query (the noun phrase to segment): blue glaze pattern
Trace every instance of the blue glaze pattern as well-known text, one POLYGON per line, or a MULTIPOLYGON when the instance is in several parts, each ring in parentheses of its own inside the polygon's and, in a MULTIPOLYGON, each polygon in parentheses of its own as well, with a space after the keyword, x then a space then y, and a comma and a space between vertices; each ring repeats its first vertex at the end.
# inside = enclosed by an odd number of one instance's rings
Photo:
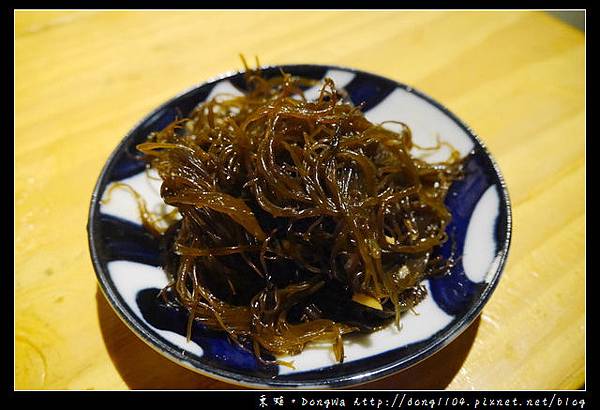
POLYGON ((187 92, 167 103, 140 123, 130 134, 128 138, 124 141, 124 145, 120 146, 114 154, 114 163, 109 176, 109 181, 118 181, 133 176, 145 170, 146 166, 145 161, 141 161, 141 154, 137 151, 136 146, 145 141, 148 135, 152 132, 160 131, 176 119, 188 114, 201 102, 205 100, 216 84, 206 84, 201 87, 187 92))
POLYGON ((352 101, 356 106, 361 105, 363 112, 366 112, 377 106, 397 88, 397 84, 389 82, 381 82, 374 84, 371 78, 358 75, 348 84, 344 88, 349 95, 352 101))
MULTIPOLYGON (((259 374, 263 377, 270 377, 277 374, 277 367, 272 365, 268 366, 258 362, 252 352, 251 346, 245 346, 245 350, 233 344, 224 333, 211 330, 195 322, 192 327, 191 340, 200 346, 204 353, 202 358, 186 353, 188 357, 197 360, 203 360, 226 370, 239 372, 243 374, 259 374)), ((148 288, 139 292, 135 299, 146 321, 158 329, 171 331, 187 338, 187 326, 188 316, 187 312, 176 307, 166 305, 159 297, 160 289, 148 288)), ((265 359, 272 360, 275 358, 265 355, 265 359)))
MULTIPOLYGON (((493 183, 491 177, 485 172, 488 160, 483 151, 477 148, 466 158, 464 165, 464 178, 452 184, 445 202, 452 215, 452 219, 447 228, 450 238, 441 248, 440 254, 447 258, 451 256, 453 247, 456 255, 463 255, 467 230, 474 209, 483 194, 493 183)), ((465 274, 462 258, 457 258, 456 264, 448 275, 438 278, 429 279, 432 295, 437 304, 447 313, 453 315, 458 315, 464 312, 479 295, 485 284, 478 284, 471 281, 465 274)))
POLYGON ((161 266, 161 261, 159 247, 159 241, 141 226, 109 215, 102 214, 99 218, 98 223, 98 230, 99 234, 102 239, 103 253, 106 261, 125 260, 144 264, 152 266, 161 266))

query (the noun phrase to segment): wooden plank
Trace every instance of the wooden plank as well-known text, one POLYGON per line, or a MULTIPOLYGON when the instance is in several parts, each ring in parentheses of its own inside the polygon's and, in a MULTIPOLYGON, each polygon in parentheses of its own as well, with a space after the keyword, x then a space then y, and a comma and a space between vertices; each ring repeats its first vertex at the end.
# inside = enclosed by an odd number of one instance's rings
POLYGON ((15 241, 16 389, 233 388, 225 384, 191 372, 169 362, 139 340, 118 319, 99 292, 88 253, 85 228, 91 192, 105 160, 123 136, 141 118, 167 98, 220 73, 242 68, 237 54, 258 55, 264 64, 305 63, 337 64, 372 71, 418 87, 449 107, 475 129, 492 151, 506 177, 514 207, 514 237, 507 268, 497 290, 479 319, 459 338, 435 356, 402 373, 363 387, 367 388, 532 389, 568 389, 581 387, 585 376, 584 236, 585 232, 584 183, 584 37, 580 32, 540 12, 348 11, 305 12, 295 11, 113 11, 39 12, 17 11, 15 21, 16 94, 15 155, 15 241))

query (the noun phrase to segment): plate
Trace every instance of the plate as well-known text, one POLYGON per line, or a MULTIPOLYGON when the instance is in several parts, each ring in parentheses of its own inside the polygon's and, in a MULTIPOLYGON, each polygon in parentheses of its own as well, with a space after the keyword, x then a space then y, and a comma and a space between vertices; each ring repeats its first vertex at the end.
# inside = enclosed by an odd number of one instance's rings
MULTIPOLYGON (((344 340, 346 358, 343 363, 336 363, 329 348, 312 345, 293 358, 294 368, 259 363, 253 355, 230 342, 224 333, 209 330, 195 323, 191 342, 186 341, 187 312, 161 305, 156 295, 167 283, 167 278, 161 267, 161 253, 158 242, 142 226, 135 197, 125 190, 114 190, 109 201, 102 201, 113 184, 122 182, 132 186, 144 199, 152 211, 164 206, 159 194, 160 180, 147 171, 135 146, 146 139, 150 132, 161 130, 179 116, 185 115, 200 103, 220 93, 240 95, 247 89, 242 72, 229 73, 199 85, 175 97, 155 110, 130 131, 110 156, 100 175, 92 196, 88 225, 88 237, 91 256, 100 287, 111 306, 132 331, 153 348, 178 364, 205 375, 231 383, 256 388, 316 388, 341 387, 365 383, 400 371, 434 354, 456 338, 479 314, 498 283, 508 254, 511 234, 511 209, 506 185, 498 167, 483 143, 468 126, 441 104, 414 88, 374 74, 343 67, 315 65, 284 65, 263 68, 263 76, 268 77, 279 75, 280 69, 292 74, 319 80, 330 77, 355 105, 362 104, 362 110, 370 121, 377 123, 392 120, 404 122, 411 128, 415 142, 421 146, 434 146, 437 138, 454 146, 465 159, 465 177, 452 185, 445 202, 452 214, 452 221, 448 227, 454 237, 458 261, 448 275, 424 281, 429 296, 415 308, 417 315, 410 312, 403 316, 401 330, 392 325, 368 335, 348 335, 344 340)), ((319 85, 305 89, 306 98, 316 98, 320 89, 319 85)), ((441 252, 449 252, 449 240, 441 252)))

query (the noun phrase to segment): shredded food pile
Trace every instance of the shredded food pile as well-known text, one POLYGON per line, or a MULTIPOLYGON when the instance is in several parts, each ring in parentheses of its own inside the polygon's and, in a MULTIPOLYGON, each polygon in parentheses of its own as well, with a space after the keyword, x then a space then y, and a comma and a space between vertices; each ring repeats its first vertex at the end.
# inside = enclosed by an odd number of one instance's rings
POLYGON ((337 362, 344 359, 342 336, 352 332, 372 332, 399 319, 427 296, 422 280, 448 272, 454 259, 439 256, 439 246, 449 239, 445 229, 452 218, 444 203, 450 185, 461 176, 461 161, 455 149, 446 161, 431 164, 411 154, 412 149, 437 150, 440 146, 425 148, 414 145, 409 127, 397 122, 398 133, 368 121, 359 106, 355 105, 327 78, 316 101, 306 101, 302 90, 316 82, 286 74, 264 79, 260 69, 246 68, 245 78, 249 91, 242 96, 218 95, 195 108, 186 118, 179 119, 160 131, 152 133, 138 148, 162 179, 161 195, 165 203, 175 207, 181 218, 164 232, 155 226, 144 208, 145 224, 161 238, 166 253, 165 268, 172 282, 160 293, 165 300, 189 311, 188 339, 194 322, 226 332, 232 341, 255 352, 256 357, 267 364, 266 355, 296 355, 310 342, 331 342, 337 362))

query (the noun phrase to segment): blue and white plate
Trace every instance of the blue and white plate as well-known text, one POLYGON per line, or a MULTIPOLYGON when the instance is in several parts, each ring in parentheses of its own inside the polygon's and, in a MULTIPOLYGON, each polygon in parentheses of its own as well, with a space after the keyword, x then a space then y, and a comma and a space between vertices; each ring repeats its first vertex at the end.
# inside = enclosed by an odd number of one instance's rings
MULTIPOLYGON (((411 128, 415 142, 421 146, 434 146, 437 138, 452 144, 465 158, 465 178, 453 184, 446 202, 453 216, 449 229, 455 239, 458 255, 462 256, 449 275, 425 281, 429 296, 415 308, 419 316, 410 312, 403 316, 401 331, 393 325, 368 335, 348 335, 344 341, 346 358, 343 364, 336 363, 330 348, 313 344, 292 359, 296 368, 260 364, 252 354, 232 344, 225 334, 209 330, 198 324, 194 325, 192 341, 185 341, 187 314, 183 311, 165 307, 156 296, 167 283, 167 278, 161 267, 161 254, 158 242, 142 227, 135 199, 129 192, 115 189, 109 202, 102 202, 113 183, 123 182, 133 187, 146 201, 150 210, 165 211, 159 192, 160 180, 146 170, 135 147, 146 139, 150 132, 161 130, 178 116, 185 115, 201 102, 221 93, 240 95, 245 89, 243 73, 233 73, 197 86, 162 105, 137 125, 124 139, 112 154, 101 173, 92 197, 88 226, 90 252, 100 286, 107 299, 129 328, 158 352, 187 368, 218 379, 250 387, 303 388, 339 387, 364 383, 402 370, 432 355, 453 340, 477 317, 498 283, 508 253, 511 231, 511 210, 506 186, 498 167, 481 141, 471 129, 439 103, 413 88, 376 75, 348 68, 314 65, 281 65, 285 72, 319 80, 330 76, 344 90, 355 105, 361 104, 368 119, 376 123, 391 120, 404 122, 411 128)), ((280 66, 264 68, 263 73, 268 77, 280 74, 280 66)), ((305 90, 307 98, 318 96, 320 85, 305 90)), ((442 252, 449 253, 449 242, 442 252)))

